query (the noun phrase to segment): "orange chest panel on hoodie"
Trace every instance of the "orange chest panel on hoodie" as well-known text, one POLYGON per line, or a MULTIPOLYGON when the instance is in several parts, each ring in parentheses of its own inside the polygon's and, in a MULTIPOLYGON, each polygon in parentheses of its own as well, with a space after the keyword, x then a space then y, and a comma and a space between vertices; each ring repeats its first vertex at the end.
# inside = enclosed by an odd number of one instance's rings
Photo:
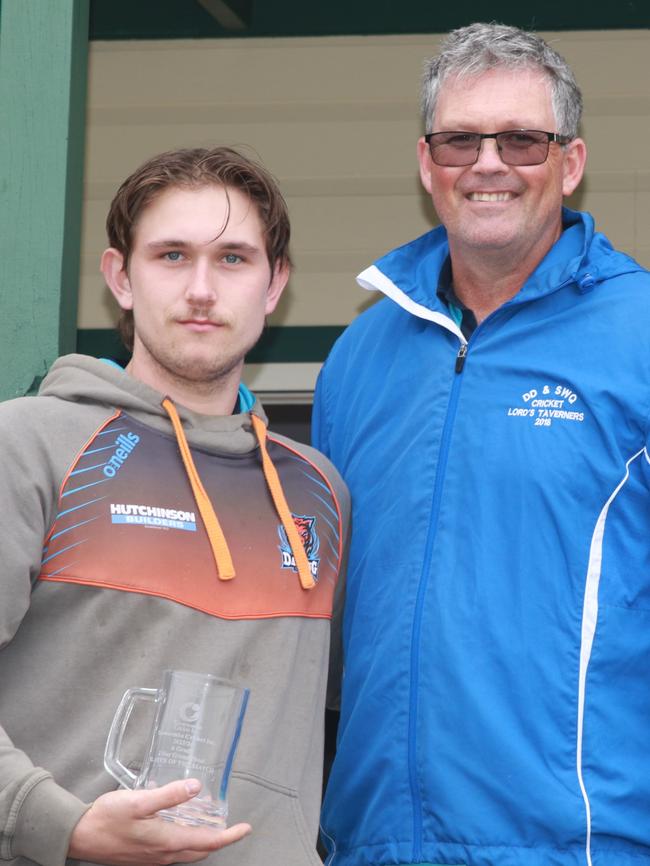
POLYGON ((192 448, 194 462, 220 522, 232 556, 236 577, 226 581, 219 579, 210 545, 174 438, 144 426, 123 413, 99 430, 79 455, 62 485, 57 516, 45 543, 40 580, 78 583, 157 596, 221 617, 234 619, 285 616, 330 617, 341 556, 341 524, 339 506, 325 475, 298 452, 269 437, 267 450, 278 472, 288 504, 304 545, 316 585, 307 591, 301 587, 291 550, 265 481, 258 450, 242 455, 213 454, 192 448))

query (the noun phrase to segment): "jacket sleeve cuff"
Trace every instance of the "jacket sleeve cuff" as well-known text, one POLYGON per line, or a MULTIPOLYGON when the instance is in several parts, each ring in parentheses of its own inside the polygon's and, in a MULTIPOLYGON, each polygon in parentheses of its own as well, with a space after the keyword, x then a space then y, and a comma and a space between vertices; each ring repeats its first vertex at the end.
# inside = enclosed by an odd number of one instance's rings
POLYGON ((56 784, 48 774, 30 789, 21 804, 16 821, 12 845, 12 853, 14 857, 20 856, 29 858, 42 866, 64 866, 68 853, 70 837, 75 826, 90 806, 56 784))

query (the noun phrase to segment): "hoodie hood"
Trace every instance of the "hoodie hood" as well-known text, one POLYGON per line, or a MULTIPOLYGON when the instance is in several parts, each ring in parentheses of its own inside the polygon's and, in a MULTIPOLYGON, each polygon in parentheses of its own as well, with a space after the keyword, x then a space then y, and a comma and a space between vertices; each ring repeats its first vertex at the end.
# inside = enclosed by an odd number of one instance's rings
MULTIPOLYGON (((40 387, 39 394, 73 402, 93 403, 108 409, 119 409, 159 431, 174 435, 169 416, 162 404, 165 396, 116 366, 85 355, 69 354, 55 361, 40 387)), ((248 411, 225 416, 214 416, 197 413, 179 404, 175 405, 189 443, 213 453, 234 454, 245 454, 259 447, 248 411)), ((251 411, 266 424, 268 420, 259 401, 255 397, 251 411)))

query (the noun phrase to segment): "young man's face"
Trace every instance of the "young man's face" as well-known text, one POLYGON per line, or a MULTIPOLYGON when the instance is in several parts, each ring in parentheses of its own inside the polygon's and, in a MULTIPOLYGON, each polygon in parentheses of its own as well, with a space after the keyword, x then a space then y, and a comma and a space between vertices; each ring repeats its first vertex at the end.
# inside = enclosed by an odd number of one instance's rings
POLYGON ((245 355, 259 339, 266 315, 274 310, 289 276, 288 266, 279 267, 272 273, 267 256, 263 228, 256 206, 238 190, 211 185, 193 189, 173 187, 165 191, 142 211, 135 226, 132 250, 126 272, 119 252, 107 250, 102 261, 103 274, 122 308, 134 311, 134 347, 129 373, 165 393, 172 384, 191 388, 238 383, 245 355))
MULTIPOLYGON (((422 182, 431 195, 438 217, 447 229, 453 254, 476 253, 502 250, 508 257, 524 259, 546 253, 561 233, 561 208, 563 197, 573 192, 580 180, 584 164, 584 143, 577 139, 563 149, 556 143, 550 144, 547 160, 541 165, 509 167, 501 159, 494 139, 484 139, 475 165, 460 167, 439 166, 433 162, 426 144, 422 138, 418 144, 422 182)), ((473 77, 448 80, 441 88, 435 113, 433 131, 497 132, 518 129, 529 129, 552 132, 558 131, 551 100, 549 84, 540 72, 529 70, 510 70, 498 68, 473 77)))

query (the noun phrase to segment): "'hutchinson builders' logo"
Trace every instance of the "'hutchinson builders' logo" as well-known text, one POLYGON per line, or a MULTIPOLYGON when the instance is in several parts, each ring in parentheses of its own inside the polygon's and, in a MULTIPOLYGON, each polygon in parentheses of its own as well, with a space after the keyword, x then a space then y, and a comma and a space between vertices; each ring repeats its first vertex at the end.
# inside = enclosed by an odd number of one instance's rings
POLYGON ((188 531, 196 531, 196 518, 194 512, 148 505, 116 503, 110 503, 111 523, 118 524, 137 525, 162 529, 178 529, 188 531))
MULTIPOLYGON (((320 542, 315 530, 316 516, 299 516, 291 514, 305 550, 309 564, 312 576, 317 582, 320 558, 318 556, 320 542)), ((277 529, 280 540, 279 548, 282 558, 282 568, 297 571, 296 563, 284 527, 280 524, 277 529)))

